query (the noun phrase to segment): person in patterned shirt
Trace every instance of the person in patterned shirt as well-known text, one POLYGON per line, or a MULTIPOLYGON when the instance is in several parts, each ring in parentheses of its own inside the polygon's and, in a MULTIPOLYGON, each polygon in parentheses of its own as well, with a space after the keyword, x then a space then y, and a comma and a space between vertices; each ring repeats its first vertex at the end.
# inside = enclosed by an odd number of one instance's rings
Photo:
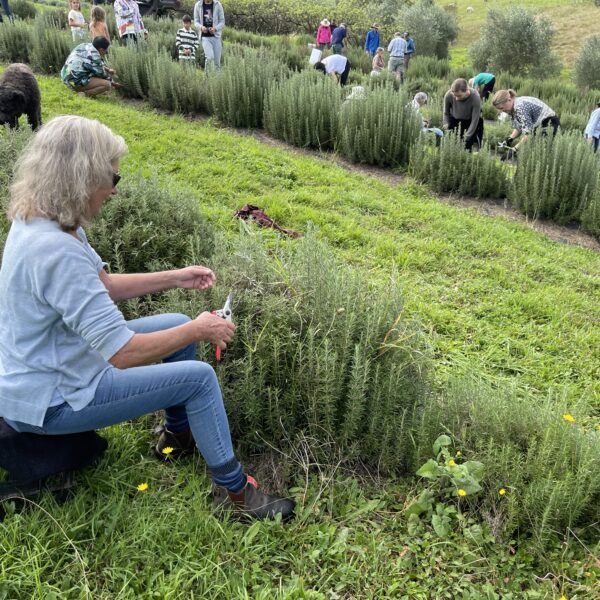
POLYGON ((543 135, 547 135, 547 131, 550 126, 555 134, 560 126, 560 121, 555 112, 547 105, 537 98, 528 96, 517 97, 515 90, 500 90, 494 94, 492 101, 493 106, 499 111, 509 114, 512 120, 513 130, 510 135, 505 141, 510 148, 515 140, 521 136, 521 140, 512 148, 516 152, 522 144, 527 141, 529 135, 539 132, 543 135))
POLYGON ((190 16, 186 14, 182 19, 183 27, 177 31, 176 40, 176 46, 178 50, 178 55, 179 61, 188 62, 195 62, 196 56, 196 50, 199 45, 199 38, 196 32, 191 28, 192 20, 190 16))
POLYGON ((87 96, 95 96, 109 91, 112 87, 111 78, 116 72, 107 66, 104 61, 110 43, 106 38, 98 36, 90 43, 82 43, 75 47, 69 55, 61 71, 61 81, 79 93, 83 93, 87 96))

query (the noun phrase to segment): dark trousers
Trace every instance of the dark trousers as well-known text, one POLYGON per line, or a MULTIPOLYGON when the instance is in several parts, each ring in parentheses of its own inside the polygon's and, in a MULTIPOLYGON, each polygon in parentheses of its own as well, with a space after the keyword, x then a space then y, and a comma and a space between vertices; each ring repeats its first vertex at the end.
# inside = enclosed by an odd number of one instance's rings
POLYGON ((489 82, 485 84, 481 93, 481 100, 484 101, 489 97, 493 90, 496 82, 496 80, 494 76, 489 82))
MULTIPOLYGON (((477 144, 480 148, 482 144, 484 125, 483 120, 480 116, 477 127, 473 135, 465 140, 465 149, 471 152, 473 144, 477 144)), ((467 119, 456 119, 451 114, 449 118, 448 131, 458 130, 460 137, 463 138, 465 133, 469 128, 471 124, 471 121, 467 119)))
MULTIPOLYGON (((541 135, 547 135, 549 126, 553 129, 553 135, 557 135, 556 134, 560 125, 560 119, 556 116, 551 117, 547 117, 546 119, 543 119, 539 127, 541 135)), ((534 135, 536 133, 536 129, 533 130, 534 135)))
POLYGON ((340 82, 341 86, 345 86, 347 81, 351 66, 349 59, 346 64, 346 66, 344 70, 340 75, 340 82))
POLYGON ((594 138, 596 137, 592 138, 592 145, 595 153, 596 152, 597 152, 600 145, 600 138, 594 138))

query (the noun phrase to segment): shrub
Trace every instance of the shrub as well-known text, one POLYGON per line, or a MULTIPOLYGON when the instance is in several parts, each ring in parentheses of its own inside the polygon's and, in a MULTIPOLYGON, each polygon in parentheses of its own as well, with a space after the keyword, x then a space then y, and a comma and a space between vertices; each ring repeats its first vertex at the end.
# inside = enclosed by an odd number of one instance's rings
MULTIPOLYGON (((418 327, 406 320, 397 286, 393 280, 384 288, 371 288, 364 283, 364 277, 339 263, 327 247, 310 231, 305 238, 268 249, 258 235, 236 237, 218 249, 213 259, 218 269, 218 281, 208 300, 197 299, 193 305, 179 290, 168 294, 154 310, 183 310, 194 315, 204 309, 221 306, 228 292, 233 292, 236 336, 224 355, 224 368, 218 370, 234 436, 246 451, 255 451, 284 444, 303 432, 315 439, 315 444, 327 442, 343 448, 345 457, 389 470, 399 470, 409 464, 414 450, 410 434, 410 424, 427 394, 428 351, 418 327)), ((214 347, 200 347, 200 358, 214 363, 214 347)))
POLYGON ((588 37, 584 40, 580 51, 577 57, 575 65, 575 80, 579 86, 600 90, 600 34, 596 34, 588 37))
POLYGON ((28 24, 16 21, 12 26, 6 26, 0 27, 0 58, 3 62, 10 63, 20 62, 25 63, 30 63, 29 55, 32 44, 33 30, 28 24))
POLYGON ((587 142, 580 133, 572 132, 549 136, 534 135, 522 146, 510 196, 512 204, 531 217, 548 218, 563 224, 580 219, 583 210, 595 195, 598 183, 598 159, 587 142))
POLYGON ((149 51, 144 43, 138 43, 137 45, 131 44, 127 46, 111 48, 110 56, 112 65, 115 69, 118 75, 119 82, 124 86, 117 91, 123 96, 130 98, 147 98, 150 85, 149 74, 152 70, 154 63, 158 58, 158 53, 149 51))
POLYGON ((68 13, 64 10, 60 9, 58 10, 50 10, 41 12, 36 15, 35 23, 41 23, 45 27, 55 29, 59 29, 68 30, 68 13))
POLYGON ((264 100, 265 92, 273 81, 281 79, 288 70, 279 62, 270 59, 262 50, 256 56, 238 57, 230 57, 220 72, 209 75, 210 109, 225 124, 235 127, 261 127, 264 109, 264 100))
POLYGON ((211 254, 213 235, 199 209, 197 201, 184 191, 167 191, 161 188, 156 180, 140 180, 128 183, 125 179, 120 186, 118 195, 105 204, 100 214, 86 229, 91 243, 113 271, 137 273, 159 268, 181 267, 186 265, 189 254, 194 250, 197 256, 205 259, 211 254))
POLYGON ((148 98, 152 105, 168 110, 189 113, 207 111, 207 101, 204 83, 199 77, 195 63, 186 64, 173 61, 170 56, 161 51, 152 62, 148 76, 149 83, 148 98))
POLYGON ((292 144, 303 147, 311 146, 323 149, 333 148, 338 116, 341 104, 340 88, 331 79, 313 71, 295 75, 286 80, 273 83, 269 89, 265 103, 264 126, 271 134, 292 144))
POLYGON ((387 166, 407 166, 412 147, 419 136, 421 124, 413 109, 407 105, 408 101, 405 95, 388 88, 384 88, 369 93, 366 99, 345 100, 339 115, 338 132, 335 147, 336 151, 355 162, 387 166))
POLYGON ((445 60, 448 56, 448 46, 458 36, 458 26, 454 16, 445 11, 431 0, 420 0, 420 2, 411 5, 407 3, 401 11, 398 19, 404 29, 410 31, 413 38, 417 40, 419 57, 430 56, 445 60))
POLYGON ((409 68, 406 72, 406 80, 420 78, 426 81, 432 79, 447 79, 450 73, 450 66, 447 59, 439 59, 434 56, 423 56, 419 55, 411 59, 409 68))
POLYGON ((22 20, 33 19, 36 15, 36 10, 34 4, 25 0, 13 0, 10 4, 11 9, 15 17, 22 20))
POLYGON ((415 178, 425 183, 434 190, 438 192, 451 192, 483 198, 489 197, 498 198, 506 196, 508 187, 508 181, 505 168, 494 157, 489 151, 483 149, 478 152, 469 153, 464 148, 464 143, 455 131, 445 135, 439 147, 435 148, 424 141, 417 145, 411 156, 410 171, 415 178))
POLYGON ((506 539, 518 531, 532 534, 539 549, 549 537, 564 533, 569 528, 597 523, 600 516, 600 482, 596 476, 600 458, 600 433, 580 423, 579 414, 590 414, 585 406, 567 408, 563 399, 550 395, 541 401, 507 386, 494 389, 476 380, 455 380, 448 383, 444 395, 426 403, 421 431, 414 435, 419 441, 421 461, 429 457, 431 442, 441 433, 450 434, 461 456, 455 459, 459 464, 466 460, 480 461, 484 466, 483 490, 468 504, 486 517, 495 534, 506 539), (573 413, 574 421, 565 420, 563 416, 573 413), (500 488, 507 490, 504 496, 499 495, 500 488))
POLYGON ((582 225, 585 231, 590 233, 600 240, 600 183, 599 183, 595 194, 584 210, 582 217, 582 225))
POLYGON ((489 10, 486 22, 482 28, 480 39, 468 49, 471 60, 476 71, 490 71, 495 73, 502 71, 518 74, 527 74, 546 78, 558 70, 558 59, 552 51, 553 28, 550 21, 542 17, 537 18, 525 8, 514 6, 505 11, 489 10))
POLYGON ((51 74, 59 73, 63 66, 74 44, 70 32, 55 29, 51 27, 47 27, 44 23, 36 18, 31 44, 30 53, 30 61, 33 69, 42 73, 51 74))

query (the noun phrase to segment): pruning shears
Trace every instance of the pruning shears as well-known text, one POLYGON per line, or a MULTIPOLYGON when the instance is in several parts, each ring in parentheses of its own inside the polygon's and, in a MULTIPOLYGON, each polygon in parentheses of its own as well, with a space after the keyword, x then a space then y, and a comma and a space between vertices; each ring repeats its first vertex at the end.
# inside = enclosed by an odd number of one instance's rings
MULTIPOLYGON (((230 293, 227 297, 225 304, 222 309, 217 310, 212 312, 216 315, 228 321, 232 322, 232 294, 230 293)), ((219 363, 221 359, 221 349, 218 345, 216 348, 216 359, 219 363)))

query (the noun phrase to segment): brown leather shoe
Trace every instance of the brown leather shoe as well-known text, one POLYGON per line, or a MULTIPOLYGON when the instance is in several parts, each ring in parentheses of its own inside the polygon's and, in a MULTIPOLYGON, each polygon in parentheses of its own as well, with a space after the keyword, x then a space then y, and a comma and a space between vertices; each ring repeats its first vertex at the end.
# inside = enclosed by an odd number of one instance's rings
POLYGON ((229 513, 232 518, 242 521, 263 520, 273 520, 280 514, 283 522, 289 521, 294 515, 295 502, 291 499, 267 494, 258 489, 258 484, 252 477, 248 476, 246 486, 238 493, 229 492, 221 486, 213 486, 213 505, 217 510, 229 513))
POLYGON ((174 460, 192 454, 196 447, 194 439, 190 428, 178 433, 172 433, 165 427, 163 427, 157 442, 154 448, 154 453, 160 460, 165 461, 174 460))

